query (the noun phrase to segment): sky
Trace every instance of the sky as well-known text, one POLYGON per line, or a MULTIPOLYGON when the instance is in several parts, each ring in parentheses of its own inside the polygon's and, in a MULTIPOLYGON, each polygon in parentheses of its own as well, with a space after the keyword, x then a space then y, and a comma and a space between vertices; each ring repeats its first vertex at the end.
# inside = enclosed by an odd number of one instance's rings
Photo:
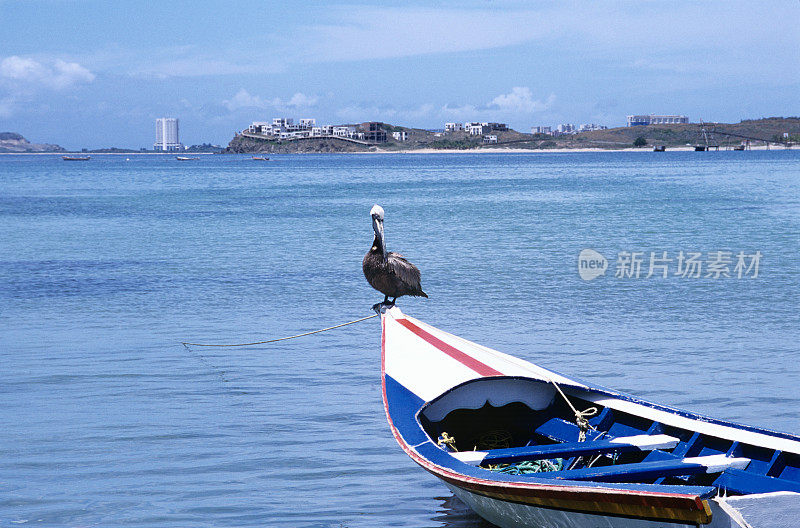
POLYGON ((236 131, 273 117, 316 118, 321 125, 378 121, 423 128, 441 128, 449 121, 499 121, 525 132, 538 125, 595 123, 611 127, 624 125, 626 114, 687 114, 692 121, 736 122, 751 118, 800 115, 800 1, 587 1, 489 0, 373 2, 302 1, 170 2, 51 0, 0 0, 0 131, 19 132, 33 142, 56 143, 69 148, 152 147, 157 117, 178 117, 183 144, 213 143, 226 145, 236 131))

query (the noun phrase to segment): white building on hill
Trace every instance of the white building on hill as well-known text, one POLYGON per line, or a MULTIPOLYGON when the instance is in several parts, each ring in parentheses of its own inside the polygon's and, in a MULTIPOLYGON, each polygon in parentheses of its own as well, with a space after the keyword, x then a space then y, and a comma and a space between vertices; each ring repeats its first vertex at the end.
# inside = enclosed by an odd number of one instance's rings
POLYGON ((642 126, 654 124, 689 124, 689 118, 684 115, 657 115, 652 114, 648 115, 627 115, 627 127, 638 126, 642 126))

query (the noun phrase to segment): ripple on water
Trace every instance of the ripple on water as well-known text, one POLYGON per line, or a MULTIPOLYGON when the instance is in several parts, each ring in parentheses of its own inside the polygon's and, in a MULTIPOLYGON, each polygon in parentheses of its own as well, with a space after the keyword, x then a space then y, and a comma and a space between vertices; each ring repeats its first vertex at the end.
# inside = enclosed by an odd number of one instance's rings
POLYGON ((423 283, 431 298, 402 300, 402 309, 447 331, 586 380, 715 417, 800 433, 796 384, 800 278, 796 272, 797 233, 800 229, 800 155, 781 151, 734 157, 675 152, 655 158, 643 153, 421 156, 281 156, 267 167, 236 156, 205 157, 189 167, 142 155, 126 165, 110 155, 76 168, 45 157, 0 157, 0 238, 3 242, 0 270, 0 394, 0 524, 59 526, 282 526, 294 528, 371 528, 378 526, 489 528, 398 448, 385 423, 379 383, 379 325, 371 320, 329 333, 266 346, 221 349, 183 348, 179 342, 246 342, 303 332, 363 316, 378 298, 360 277, 360 259, 373 238, 366 211, 377 201, 387 210, 386 234, 390 249, 403 250, 423 271, 423 283), (613 265, 619 251, 761 251, 764 255, 759 279, 615 279, 612 272, 592 282, 581 281, 575 270, 577 253, 588 246, 604 254, 613 265))

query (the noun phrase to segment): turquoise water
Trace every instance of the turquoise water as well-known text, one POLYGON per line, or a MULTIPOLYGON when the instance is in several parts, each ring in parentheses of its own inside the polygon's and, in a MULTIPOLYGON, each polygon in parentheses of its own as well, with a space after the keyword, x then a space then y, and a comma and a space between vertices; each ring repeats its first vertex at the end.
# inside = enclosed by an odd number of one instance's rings
POLYGON ((754 152, 280 156, 268 163, 232 156, 207 156, 189 163, 156 156, 96 156, 88 163, 68 163, 51 156, 0 156, 0 526, 95 526, 476 527, 485 525, 399 450, 384 420, 379 381, 379 324, 372 320, 323 334, 266 346, 226 349, 185 349, 179 342, 247 342, 308 331, 368 315, 370 306, 383 298, 362 279, 360 265, 373 237, 368 211, 375 202, 385 207, 387 245, 419 265, 428 299, 400 299, 404 311, 448 331, 559 371, 663 403, 733 420, 800 434, 798 344, 800 340, 800 151, 754 152), (696 278, 671 276, 645 279, 650 252, 676 259, 678 253, 731 251, 730 278, 696 278), (608 258, 610 271, 590 282, 579 278, 577 257, 587 247, 608 258), (614 277, 619 252, 643 252, 640 278, 614 277), (737 253, 761 254, 758 277, 735 275, 737 253))

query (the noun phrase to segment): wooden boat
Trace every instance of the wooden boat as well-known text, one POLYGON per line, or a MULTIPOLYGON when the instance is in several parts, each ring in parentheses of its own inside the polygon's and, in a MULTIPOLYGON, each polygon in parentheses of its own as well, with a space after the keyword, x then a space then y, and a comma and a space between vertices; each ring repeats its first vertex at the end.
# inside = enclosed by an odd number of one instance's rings
POLYGON ((800 436, 712 419, 569 378, 533 364, 454 336, 403 314, 398 307, 382 308, 382 379, 384 407, 394 437, 409 457, 444 483, 454 494, 482 517, 501 527, 571 528, 602 527, 642 528, 689 527, 731 528, 793 526, 800 513, 800 436), (791 524, 776 524, 777 512, 789 512, 791 524))
POLYGON ((91 159, 91 156, 62 156, 63 161, 87 161, 91 159))
POLYGON ((268 161, 269 159, 269 157, 261 157, 253 156, 252 158, 253 160, 262 161, 268 161))

